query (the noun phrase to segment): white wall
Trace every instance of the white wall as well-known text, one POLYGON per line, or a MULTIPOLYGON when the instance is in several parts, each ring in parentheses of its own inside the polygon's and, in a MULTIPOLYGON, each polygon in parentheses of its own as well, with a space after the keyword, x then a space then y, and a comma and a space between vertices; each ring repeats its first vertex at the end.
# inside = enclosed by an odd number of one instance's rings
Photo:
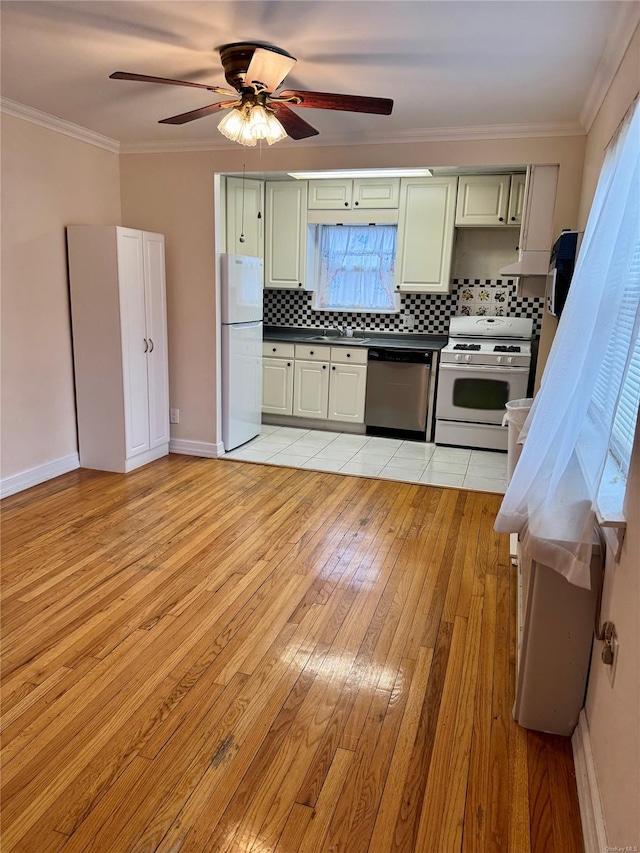
POLYGON ((1 283, 2 315, 2 354, 1 377, 2 429, 1 475, 3 480, 26 471, 65 458, 77 451, 77 443, 67 275, 65 231, 66 224, 120 224, 120 192, 118 155, 12 116, 2 115, 2 260, 1 283))
MULTIPOLYGON (((628 525, 620 561, 617 565, 611 557, 607 561, 601 621, 614 621, 619 641, 619 656, 612 686, 600 656, 602 644, 596 643, 590 672, 586 706, 592 748, 610 847, 624 848, 628 845, 640 845, 640 502, 640 429, 637 428, 628 482, 626 514, 628 525)), ((584 228, 607 145, 638 91, 640 79, 640 29, 637 29, 622 63, 588 135, 580 214, 580 229, 584 228)))

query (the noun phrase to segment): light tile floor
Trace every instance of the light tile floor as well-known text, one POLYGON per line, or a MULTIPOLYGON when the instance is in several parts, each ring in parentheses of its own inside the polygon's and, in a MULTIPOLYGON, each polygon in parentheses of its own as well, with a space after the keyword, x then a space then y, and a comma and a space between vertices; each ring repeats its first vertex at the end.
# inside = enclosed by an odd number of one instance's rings
POLYGON ((352 474, 407 482, 458 487, 476 490, 504 493, 506 488, 507 455, 499 452, 444 447, 418 442, 326 431, 263 425, 260 436, 237 449, 226 454, 222 458, 317 470, 352 474))

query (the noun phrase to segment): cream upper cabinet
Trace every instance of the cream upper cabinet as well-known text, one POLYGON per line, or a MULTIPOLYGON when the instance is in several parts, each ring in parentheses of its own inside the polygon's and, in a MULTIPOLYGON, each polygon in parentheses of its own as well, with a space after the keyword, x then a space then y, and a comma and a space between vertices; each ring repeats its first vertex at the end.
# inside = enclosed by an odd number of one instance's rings
POLYGON ((303 289, 305 285, 305 275, 307 244, 307 201, 308 187, 306 181, 270 181, 266 183, 265 288, 294 289, 303 289))
POLYGON ((457 181, 457 177, 427 178, 401 178, 400 189, 400 200, 395 278, 395 289, 400 292, 433 293, 446 293, 450 291, 457 181))
POLYGON ((526 174, 516 174, 511 177, 511 182, 507 220, 507 224, 512 225, 521 225, 522 219, 525 196, 526 178, 526 174))
POLYGON ((399 179, 389 178, 385 179, 352 179, 330 180, 309 180, 308 210, 349 210, 361 208, 366 209, 383 209, 388 208, 397 209, 399 201, 399 179))
POLYGON ((264 182, 255 180, 244 180, 240 178, 226 177, 226 250, 230 253, 264 258, 264 182), (243 235, 245 240, 240 240, 243 235))
POLYGON ((386 179, 353 179, 352 207, 368 209, 397 209, 399 204, 400 178, 388 178, 386 179))
POLYGON ((509 203, 509 193, 511 181, 511 175, 479 175, 475 176, 461 176, 459 180, 455 225, 460 226, 483 226, 500 225, 506 223, 509 203))
POLYGON ((521 224, 524 205, 526 174, 509 175, 480 175, 460 177, 456 209, 456 226, 517 226, 521 224))
POLYGON ((308 185, 308 208, 314 210, 321 210, 326 209, 330 210, 347 209, 351 208, 353 188, 353 182, 350 178, 342 180, 309 180, 308 185))

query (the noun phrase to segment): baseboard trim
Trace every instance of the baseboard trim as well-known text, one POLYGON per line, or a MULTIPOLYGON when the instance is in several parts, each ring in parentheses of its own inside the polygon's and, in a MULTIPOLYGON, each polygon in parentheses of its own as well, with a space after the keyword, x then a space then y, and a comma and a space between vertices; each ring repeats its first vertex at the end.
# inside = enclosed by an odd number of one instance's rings
POLYGON ((588 722, 583 709, 580 714, 578 724, 572 737, 572 744, 576 776, 577 787, 583 834, 585 853, 601 853, 608 848, 606 828, 591 746, 588 722))
POLYGON ((0 498, 4 498, 74 470, 80 467, 79 454, 75 452, 41 465, 2 479, 0 483, 0 498))
POLYGON ((209 458, 218 458, 224 455, 224 447, 221 441, 217 443, 175 439, 171 439, 169 445, 169 452, 177 454, 195 456, 209 458))

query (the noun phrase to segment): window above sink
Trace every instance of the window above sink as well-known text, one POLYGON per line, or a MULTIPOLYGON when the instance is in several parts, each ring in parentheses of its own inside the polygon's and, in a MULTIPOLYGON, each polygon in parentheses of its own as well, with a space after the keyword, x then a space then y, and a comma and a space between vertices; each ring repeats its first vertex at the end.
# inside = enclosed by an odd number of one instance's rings
POLYGON ((396 313, 399 309, 399 300, 394 289, 394 275, 397 239, 397 224, 317 225, 317 267, 316 288, 314 292, 313 309, 321 311, 396 313))

